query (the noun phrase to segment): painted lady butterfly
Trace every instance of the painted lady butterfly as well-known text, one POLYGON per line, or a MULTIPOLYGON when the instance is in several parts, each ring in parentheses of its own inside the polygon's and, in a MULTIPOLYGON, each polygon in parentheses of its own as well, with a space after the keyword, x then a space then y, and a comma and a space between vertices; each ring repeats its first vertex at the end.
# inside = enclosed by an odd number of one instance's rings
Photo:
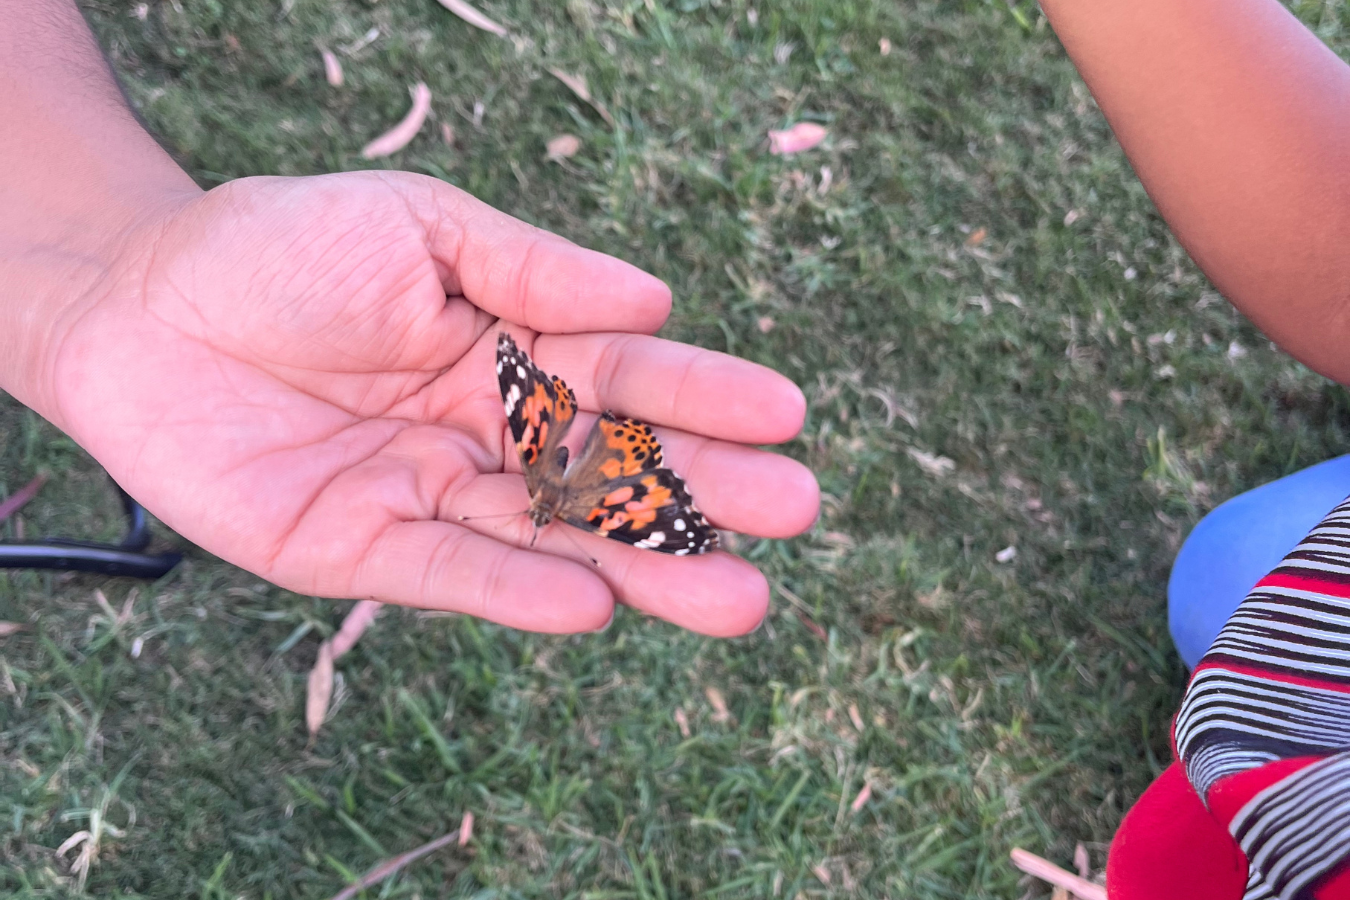
POLYGON ((562 443, 576 413, 575 395, 560 378, 547 376, 504 331, 498 337, 496 369, 506 414, 522 465, 531 502, 528 514, 538 530, 556 518, 581 529, 643 548, 676 555, 700 554, 717 548, 718 536, 695 505, 682 479, 671 469, 662 467, 662 449, 649 424, 604 411, 595 423, 577 460, 568 466, 569 451, 562 443))

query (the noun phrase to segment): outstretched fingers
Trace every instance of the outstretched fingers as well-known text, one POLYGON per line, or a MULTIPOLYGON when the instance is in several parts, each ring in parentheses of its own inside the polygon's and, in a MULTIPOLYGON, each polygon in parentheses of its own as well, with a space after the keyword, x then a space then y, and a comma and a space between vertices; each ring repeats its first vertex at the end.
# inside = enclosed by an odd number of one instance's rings
POLYGON ((391 524, 375 542, 353 576, 351 595, 422 608, 466 613, 515 628, 548 633, 574 633, 603 629, 613 616, 614 599, 606 583, 585 565, 555 556, 519 549, 456 524, 433 521, 410 521, 391 524))
POLYGON ((752 563, 728 553, 716 552, 694 557, 679 557, 621 546, 614 549, 609 566, 600 570, 624 604, 693 631, 717 637, 733 637, 753 631, 765 617, 769 604, 769 586, 764 576, 752 563))
POLYGON ((681 474, 701 510, 719 528, 766 538, 788 538, 802 533, 811 527, 819 514, 820 490, 815 477, 807 467, 783 455, 667 429, 658 429, 664 452, 664 464, 681 474))
MULTIPOLYGON (((764 616, 768 601, 768 583, 753 565, 731 553, 717 552, 681 557, 633 547, 620 541, 599 536, 556 520, 537 531, 521 511, 530 501, 519 476, 489 475, 475 478, 453 497, 442 517, 454 520, 461 515, 473 517, 466 524, 482 534, 484 539, 495 539, 522 549, 534 545, 535 554, 547 559, 565 558, 602 580, 620 602, 699 633, 717 636, 734 636, 753 630, 764 616)), ((546 580, 533 587, 545 605, 568 597, 568 589, 546 580)))
POLYGON ((533 343, 533 359, 544 371, 561 376, 576 393, 581 409, 611 409, 653 424, 678 428, 687 432, 747 444, 779 443, 793 438, 803 426, 806 404, 801 390, 789 379, 767 367, 723 353, 645 335, 605 333, 573 335, 540 335, 533 343))

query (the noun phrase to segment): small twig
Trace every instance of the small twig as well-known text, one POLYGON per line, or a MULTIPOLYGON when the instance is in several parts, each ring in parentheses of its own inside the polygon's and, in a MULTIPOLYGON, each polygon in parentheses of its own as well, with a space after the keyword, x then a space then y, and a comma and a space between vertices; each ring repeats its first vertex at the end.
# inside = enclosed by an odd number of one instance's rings
POLYGON ((330 900, 350 900, 362 891, 377 884, 393 875, 404 867, 441 848, 458 841, 460 830, 456 829, 451 832, 410 851, 378 864, 369 870, 354 883, 333 896, 330 900))
POLYGON ((34 498, 38 492, 48 479, 47 474, 41 473, 17 492, 0 502, 0 521, 6 520, 34 498))
POLYGON ((1058 887, 1063 888, 1083 900, 1107 900, 1107 893, 1105 888, 1069 872, 1040 857, 1019 848, 1014 848, 1011 852, 1011 862, 1019 869, 1024 872, 1058 887))

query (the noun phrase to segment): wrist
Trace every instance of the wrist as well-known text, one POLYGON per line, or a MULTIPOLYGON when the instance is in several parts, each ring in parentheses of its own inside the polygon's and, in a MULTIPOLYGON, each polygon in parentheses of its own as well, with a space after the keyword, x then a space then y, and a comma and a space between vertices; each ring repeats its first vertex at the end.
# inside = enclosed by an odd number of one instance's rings
POLYGON ((72 0, 21 0, 6 7, 6 26, 0 29, 0 150, 0 386, 60 426, 64 426, 50 386, 64 331, 113 279, 114 273, 143 247, 169 211, 201 192, 134 118, 72 0))
POLYGON ((0 211, 0 388, 60 427, 68 430, 53 386, 63 344, 72 325, 95 306, 135 281, 135 272, 150 258, 166 220, 176 211, 202 193, 183 176, 188 188, 171 178, 159 185, 144 185, 135 190, 103 195, 78 215, 67 214, 54 207, 0 211))

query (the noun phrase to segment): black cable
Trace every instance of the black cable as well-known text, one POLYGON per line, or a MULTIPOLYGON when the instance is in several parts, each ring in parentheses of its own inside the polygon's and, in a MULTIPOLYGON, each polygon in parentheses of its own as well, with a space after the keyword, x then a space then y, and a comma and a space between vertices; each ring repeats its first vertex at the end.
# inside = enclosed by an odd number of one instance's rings
POLYGON ((127 531, 119 545, 51 538, 36 542, 0 542, 0 568, 47 569, 84 572, 114 576, 157 579, 168 573, 183 558, 179 552, 152 554, 143 552, 151 540, 146 511, 119 487, 127 522, 127 531))

